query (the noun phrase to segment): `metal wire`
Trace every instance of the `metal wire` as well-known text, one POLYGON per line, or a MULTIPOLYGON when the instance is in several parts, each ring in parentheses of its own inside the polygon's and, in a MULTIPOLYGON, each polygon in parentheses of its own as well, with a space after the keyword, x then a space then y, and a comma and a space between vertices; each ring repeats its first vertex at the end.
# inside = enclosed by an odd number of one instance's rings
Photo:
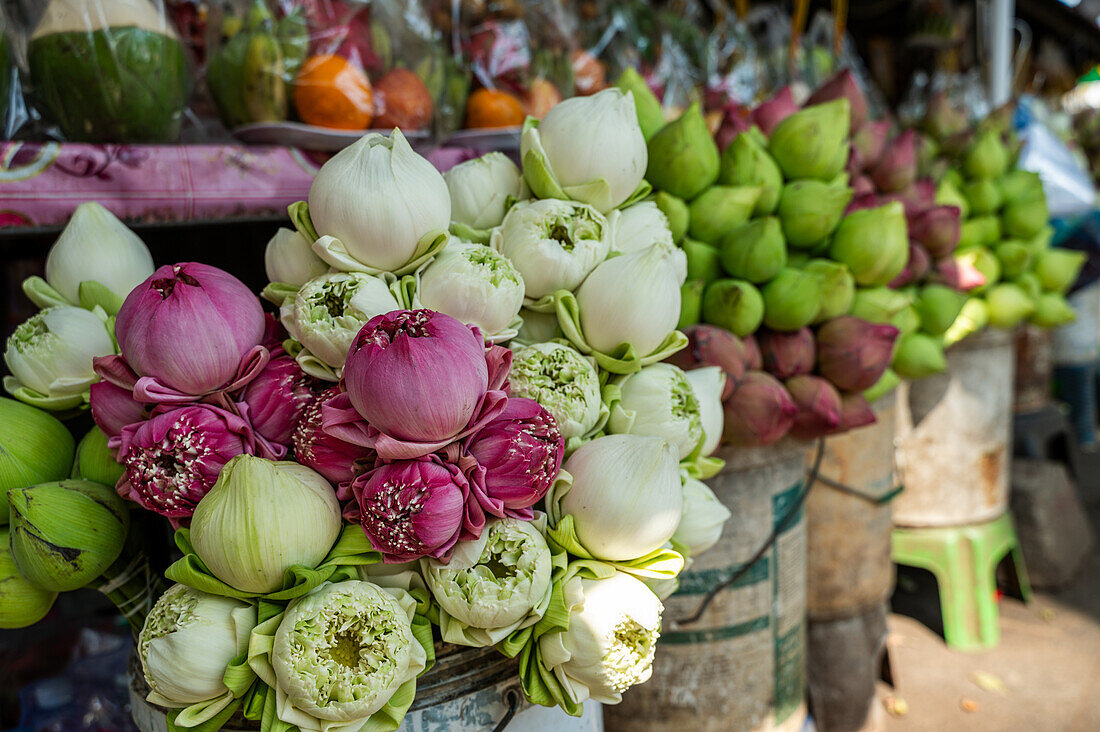
POLYGON ((494 728, 493 732, 502 732, 508 726, 515 716, 517 712, 520 700, 520 693, 514 688, 510 688, 505 691, 504 697, 508 707, 507 711, 500 721, 494 728))

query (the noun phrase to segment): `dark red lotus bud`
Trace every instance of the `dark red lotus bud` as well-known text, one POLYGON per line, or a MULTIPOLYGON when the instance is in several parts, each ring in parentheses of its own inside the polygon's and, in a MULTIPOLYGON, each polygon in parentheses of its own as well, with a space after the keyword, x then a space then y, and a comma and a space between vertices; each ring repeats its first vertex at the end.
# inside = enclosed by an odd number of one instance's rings
POLYGON ((817 376, 803 375, 786 380, 785 385, 798 409, 789 434, 797 439, 810 440, 825 436, 836 429, 840 423, 841 398, 835 387, 827 380, 817 376))
POLYGON ((765 446, 775 443, 789 431, 793 424, 798 409, 791 396, 782 383, 770 375, 761 371, 748 371, 724 406, 724 441, 735 446, 765 446))
POLYGON ((685 328, 683 332, 687 335, 689 342, 686 347, 666 360, 684 370, 689 370, 706 366, 718 366, 724 371, 727 377, 722 397, 723 401, 728 398, 745 373, 748 353, 743 342, 732 333, 716 326, 699 324, 685 328))
POLYGON ((842 98, 848 99, 850 110, 850 129, 854 131, 861 129, 867 119, 868 112, 866 99, 858 80, 849 69, 844 69, 832 77, 819 87, 808 99, 805 106, 811 106, 842 98))
POLYGON ((817 333, 818 373, 844 391, 861 392, 876 383, 889 366, 899 331, 893 325, 882 323, 872 323, 853 316, 843 316, 826 322, 817 333))
POLYGON ((766 330, 759 332, 758 340, 765 370, 781 380, 813 372, 815 360, 815 344, 813 332, 805 327, 797 331, 785 332, 766 330))

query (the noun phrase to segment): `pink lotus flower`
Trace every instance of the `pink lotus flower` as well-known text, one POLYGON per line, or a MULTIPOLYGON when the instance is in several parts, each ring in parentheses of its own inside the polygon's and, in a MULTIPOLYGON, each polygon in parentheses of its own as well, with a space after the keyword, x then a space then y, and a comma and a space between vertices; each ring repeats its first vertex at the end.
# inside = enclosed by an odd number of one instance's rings
POLYGON ((750 115, 751 120, 766 136, 770 136, 775 127, 787 117, 798 111, 798 107, 795 103, 789 86, 784 86, 769 99, 756 107, 750 115))
POLYGON ((134 400, 132 391, 102 380, 90 385, 90 406, 93 419, 103 432, 109 437, 117 437, 126 426, 145 419, 143 404, 134 400))
POLYGON ((888 192, 900 192, 911 186, 917 177, 916 133, 912 130, 905 130, 890 143, 871 172, 871 176, 881 191, 888 192))
POLYGON ((243 391, 239 399, 247 408, 248 419, 259 434, 273 442, 289 446, 296 427, 306 408, 313 399, 317 382, 302 370, 296 361, 288 356, 283 355, 273 359, 243 391))
POLYGON ((986 284, 986 276, 969 260, 946 257, 935 262, 935 275, 933 281, 941 283, 960 291, 965 292, 986 284))
POLYGON ((827 321, 817 332, 818 368, 819 373, 843 391, 862 392, 876 383, 889 366, 899 331, 893 325, 882 323, 872 323, 853 316, 844 316, 827 321))
POLYGON ((468 510, 470 487, 467 477, 457 466, 443 461, 436 454, 382 465, 340 487, 337 497, 348 502, 343 515, 347 520, 362 526, 372 546, 383 555, 385 561, 393 563, 409 561, 426 556, 446 560, 459 539, 475 539, 479 537, 485 521, 484 514, 480 514, 480 526, 476 509, 472 516, 468 510))
POLYGON ((564 440, 552 415, 535 401, 523 398, 510 398, 503 414, 469 439, 467 450, 485 471, 484 482, 485 493, 491 501, 500 501, 505 508, 513 510, 528 509, 526 519, 530 516, 530 508, 546 494, 558 474, 564 454, 564 440))
POLYGON ((157 407, 149 420, 128 425, 122 430, 120 436, 109 439, 109 447, 117 450, 117 458, 126 470, 116 487, 120 495, 136 502, 145 508, 178 522, 189 519, 198 503, 214 484, 222 467, 233 457, 240 454, 249 454, 271 459, 280 459, 286 451, 258 437, 245 419, 221 408, 203 403, 181 407, 157 407))
POLYGON ((295 460, 318 472, 332 483, 338 485, 352 480, 358 473, 363 472, 363 466, 373 466, 376 458, 374 450, 345 441, 326 433, 323 429, 322 407, 341 393, 340 387, 332 387, 316 396, 308 403, 303 411, 292 436, 292 442, 295 460))
POLYGON ((803 328, 797 331, 785 332, 766 330, 760 331, 758 339, 763 359, 764 370, 780 379, 784 380, 790 377, 812 373, 815 361, 815 345, 813 332, 808 328, 803 328))
POLYGON ((933 258, 938 259, 950 255, 957 247, 960 235, 960 209, 955 206, 936 206, 920 213, 908 220, 908 229, 910 238, 924 246, 933 258))
POLYGON ((784 383, 798 409, 789 434, 797 439, 804 440, 818 439, 834 431, 840 423, 841 400, 836 388, 824 378, 804 374, 788 380, 784 383))
POLYGON ((688 346, 666 360, 684 370, 690 370, 705 366, 719 366, 725 373, 727 378, 722 396, 723 401, 733 392, 736 384, 744 376, 748 354, 742 340, 732 333, 719 327, 710 325, 692 325, 683 330, 688 339, 688 346))
POLYGON ((840 419, 836 432, 843 432, 876 423, 876 418, 866 398, 860 393, 847 393, 841 395, 840 419))
POLYGON ((820 104, 840 98, 848 99, 850 106, 850 130, 855 131, 861 129, 867 119, 868 112, 866 99, 857 79, 849 69, 844 69, 836 74, 821 85, 808 99, 805 106, 820 104))
POLYGON ((759 371, 748 371, 729 399, 724 403, 724 441, 737 446, 765 446, 775 443, 789 431, 798 410, 784 385, 769 374, 759 371))
POLYGON ((507 398, 507 376, 511 363, 511 351, 495 345, 486 350, 479 330, 444 314, 428 310, 396 311, 371 319, 358 334, 350 350, 344 371, 345 393, 322 407, 326 431, 334 437, 375 449, 383 459, 406 459, 426 455, 476 431, 503 412, 507 398))
POLYGON ((142 401, 165 401, 161 397, 197 397, 221 390, 232 391, 246 384, 266 365, 267 353, 260 345, 265 329, 265 320, 259 301, 243 283, 222 270, 198 262, 163 266, 128 295, 117 316, 115 331, 121 355, 140 378, 135 386, 135 397, 142 401))

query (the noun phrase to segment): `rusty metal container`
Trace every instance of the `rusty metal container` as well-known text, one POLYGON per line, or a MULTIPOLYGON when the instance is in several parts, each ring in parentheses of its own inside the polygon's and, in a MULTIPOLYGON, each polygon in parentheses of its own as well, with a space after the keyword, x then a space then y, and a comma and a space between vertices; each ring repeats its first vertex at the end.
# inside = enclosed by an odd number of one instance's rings
MULTIPOLYGON (((891 499, 895 491, 894 446, 896 395, 891 393, 872 404, 877 420, 874 424, 826 439, 823 457, 818 473, 819 477, 806 501, 807 563, 807 610, 810 620, 828 620, 851 617, 880 605, 892 593, 895 575, 891 555, 891 499)), ((807 451, 807 461, 811 466, 816 454, 816 447, 807 451)))
POLYGON ((886 653, 888 606, 883 602, 853 617, 828 621, 812 621, 808 623, 808 688, 814 721, 821 732, 863 732, 881 728, 875 713, 881 716, 882 706, 875 697, 876 683, 881 676, 886 653))
MULTIPOLYGON (((559 709, 530 705, 523 697, 519 682, 517 661, 502 656, 492 648, 473 649, 437 643, 437 662, 430 670, 418 679, 416 698, 397 732, 484 732, 491 730, 514 732, 603 732, 602 705, 590 700, 585 703, 582 717, 574 718, 559 709)), ((132 661, 130 692, 131 711, 137 728, 143 732, 168 732, 166 710, 144 701, 148 690, 132 661)), ((231 719, 223 729, 227 732, 258 732, 260 725, 237 716, 231 719)))
POLYGON ((894 525, 912 527, 963 525, 991 520, 1004 513, 1008 504, 1008 469, 1010 453, 1015 355, 1012 331, 988 329, 948 349, 946 372, 919 381, 902 384, 898 390, 896 457, 900 482, 905 488, 892 504, 894 525))
POLYGON ((665 601, 664 624, 649 682, 624 692, 622 704, 604 707, 605 727, 613 732, 719 732, 798 731, 805 723, 805 632, 806 544, 804 507, 798 505, 805 481, 804 443, 785 441, 764 449, 723 448, 719 453, 727 466, 707 483, 732 513, 719 544, 697 558, 681 578, 679 591, 665 601), (735 583, 728 583, 764 546, 768 548, 735 583))
POLYGON ((1018 330, 1015 342, 1016 365, 1015 370, 1014 412, 1025 413, 1037 411, 1049 404, 1053 365, 1052 332, 1048 329, 1042 329, 1032 325, 1026 325, 1018 330))

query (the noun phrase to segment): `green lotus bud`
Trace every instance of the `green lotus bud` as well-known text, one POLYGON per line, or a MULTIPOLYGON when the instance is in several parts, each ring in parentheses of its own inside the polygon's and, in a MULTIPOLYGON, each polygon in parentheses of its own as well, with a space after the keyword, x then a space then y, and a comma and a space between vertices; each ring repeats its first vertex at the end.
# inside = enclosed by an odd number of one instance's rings
POLYGON ((811 248, 823 241, 836 229, 853 194, 850 188, 814 180, 801 180, 784 185, 777 211, 788 245, 797 248, 811 248))
POLYGON ((787 263, 787 250, 780 223, 777 218, 770 216, 756 219, 730 232, 721 239, 720 254, 722 265, 731 276, 748 280, 755 283, 763 283, 773 278, 787 263))
POLYGON ((874 323, 889 323, 893 317, 910 305, 912 301, 912 297, 903 292, 882 286, 870 288, 857 288, 854 298, 850 314, 863 320, 874 323))
POLYGON ((954 206, 960 209, 960 219, 964 220, 968 218, 970 214, 969 202, 956 185, 946 175, 938 184, 935 195, 934 203, 939 206, 954 206))
POLYGON ((948 347, 985 328, 989 323, 989 309, 984 299, 971 297, 964 305, 958 317, 944 335, 944 346, 948 347))
POLYGON ((1000 189, 1002 198, 1006 203, 1018 200, 1036 198, 1044 195, 1040 176, 1035 172, 1024 170, 1012 170, 1005 174, 997 183, 1000 189))
POLYGON ((992 130, 985 130, 969 146, 964 156, 963 163, 963 169, 971 179, 995 179, 1005 174, 1009 161, 1008 152, 1000 139, 999 134, 992 130))
POLYGON ((1021 273, 1012 280, 1023 289, 1032 300, 1037 300, 1042 293, 1042 287, 1039 278, 1032 272, 1029 271, 1021 273))
POLYGON ((7 527, 0 527, 0 628, 5 629, 23 628, 38 622, 48 613, 57 596, 57 592, 45 590, 35 586, 20 574, 14 562, 9 545, 9 532, 7 527))
POLYGON ((630 92, 633 97, 638 119, 644 138, 648 141, 664 126, 665 122, 662 106, 645 81, 641 76, 632 66, 628 66, 617 80, 616 85, 625 92, 630 92))
MULTIPOLYGON (((720 184, 734 186, 760 186, 761 193, 754 207, 754 217, 773 213, 777 207, 784 180, 778 165, 765 149, 767 141, 762 141, 750 131, 739 134, 726 148, 721 155, 720 184)), ((758 128, 751 128, 759 132, 758 128)))
POLYGON ((763 319, 764 311, 764 300, 759 290, 748 281, 734 279, 720 279, 707 286, 704 294, 702 311, 704 322, 724 328, 741 338, 750 335, 758 329, 763 319))
POLYGON ((1001 265, 1002 277, 1013 278, 1027 270, 1031 262, 1031 253, 1027 244, 1019 240, 1009 239, 1002 242, 995 247, 994 251, 1001 265))
POLYGON ((920 379, 945 370, 946 364, 943 345, 940 339, 923 333, 911 333, 899 339, 892 365, 893 370, 902 378, 910 380, 920 379))
POLYGON ((966 184, 963 188, 963 193, 969 205, 971 214, 976 216, 996 213, 1004 203, 1001 192, 997 182, 989 179, 983 179, 966 184))
POLYGON ((891 319, 889 323, 898 329, 899 337, 907 334, 916 332, 921 329, 922 323, 920 315, 914 306, 910 305, 902 310, 891 319))
POLYGON ((733 187, 716 185, 706 190, 691 202, 689 206, 690 215, 689 234, 692 238, 709 243, 717 243, 725 234, 747 222, 751 216, 762 189, 758 186, 746 187, 733 187))
POLYGON ((648 164, 646 179, 656 188, 689 201, 710 187, 718 178, 720 163, 719 151, 707 127, 698 103, 694 103, 676 120, 664 126, 648 142, 648 164))
POLYGON ((1027 244, 1032 256, 1032 261, 1037 260, 1042 253, 1051 248, 1055 231, 1052 226, 1048 225, 1042 228, 1039 233, 1027 241, 1027 244))
POLYGON ((827 181, 832 179, 844 170, 848 156, 848 138, 850 122, 850 107, 847 99, 839 99, 807 107, 785 118, 772 131, 768 149, 787 179, 809 178, 827 181))
POLYGON ((129 525, 129 514, 125 505, 113 488, 83 480, 64 480, 8 490, 11 515, 11 547, 15 562, 23 576, 39 587, 53 591, 68 591, 83 587, 100 575, 121 553, 129 525))
POLYGON ((1072 322, 1076 319, 1076 314, 1073 309, 1062 295, 1057 293, 1044 293, 1035 298, 1035 308, 1030 318, 1030 322, 1042 328, 1054 328, 1072 322))
POLYGON ((865 399, 869 402, 873 402, 896 388, 901 383, 901 379, 893 369, 887 368, 876 383, 862 393, 865 399))
POLYGON ((1087 258, 1086 253, 1056 248, 1048 250, 1037 258, 1033 271, 1038 278, 1043 290, 1063 294, 1074 284, 1087 258))
POLYGON ((989 323, 994 327, 1009 329, 1014 328, 1035 311, 1035 303, 1020 286, 1010 282, 1004 282, 996 285, 989 289, 985 297, 989 312, 989 323))
POLYGON ((787 251, 787 265, 796 268, 804 268, 807 264, 815 258, 810 251, 800 250, 787 251))
POLYGON ((34 407, 6 398, 0 398, 0 525, 8 524, 8 506, 6 496, 8 490, 61 479, 69 475, 74 453, 74 440, 67 428, 50 414, 34 407))
POLYGON ((1009 236, 1026 239, 1036 236, 1049 222, 1050 218, 1045 197, 1041 196, 1032 198, 1018 199, 1007 204, 1002 211, 1001 218, 1004 232, 1009 236))
POLYGON ((764 305, 764 323, 773 330, 792 331, 797 330, 811 323, 820 309, 822 290, 818 277, 804 271, 791 268, 784 268, 769 282, 762 289, 764 305))
POLYGON ((77 446, 71 477, 110 486, 114 486, 123 475, 125 469, 116 461, 114 452, 108 446, 108 438, 99 427, 94 426, 85 436, 77 446))
POLYGON ((968 248, 957 251, 954 256, 957 261, 973 268, 980 272, 984 279, 984 283, 971 289, 970 293, 979 294, 986 291, 1001 279, 1001 267, 1000 262, 994 253, 988 248, 984 246, 973 246, 968 248))
POLYGON ((845 265, 826 259, 812 259, 803 266, 804 271, 818 278, 822 293, 820 308, 814 320, 815 324, 850 313, 853 304, 856 290, 855 281, 851 273, 845 265))
POLYGON ((707 283, 711 282, 722 276, 722 271, 718 249, 708 244, 690 239, 685 239, 681 246, 685 253, 687 262, 687 278, 701 280, 707 283))
POLYGON ((681 306, 677 329, 682 329, 699 322, 701 317, 703 295, 707 282, 701 279, 688 279, 681 287, 681 306))
POLYGON ((654 195, 653 200, 661 211, 666 216, 674 242, 679 243, 685 236, 689 227, 690 215, 687 204, 681 199, 663 190, 654 195))
POLYGON ((924 331, 931 335, 942 335, 955 322, 967 300, 967 295, 947 286, 938 284, 930 284, 921 288, 914 304, 916 311, 920 317, 921 326, 924 331))
POLYGON ((959 249, 977 246, 992 246, 1002 239, 1000 219, 995 216, 982 216, 963 221, 960 227, 959 249))
POLYGON ((833 238, 829 251, 831 258, 847 265, 857 283, 868 286, 885 285, 899 275, 905 268, 908 261, 909 249, 907 229, 903 203, 895 201, 877 208, 854 211, 842 219, 833 238))

